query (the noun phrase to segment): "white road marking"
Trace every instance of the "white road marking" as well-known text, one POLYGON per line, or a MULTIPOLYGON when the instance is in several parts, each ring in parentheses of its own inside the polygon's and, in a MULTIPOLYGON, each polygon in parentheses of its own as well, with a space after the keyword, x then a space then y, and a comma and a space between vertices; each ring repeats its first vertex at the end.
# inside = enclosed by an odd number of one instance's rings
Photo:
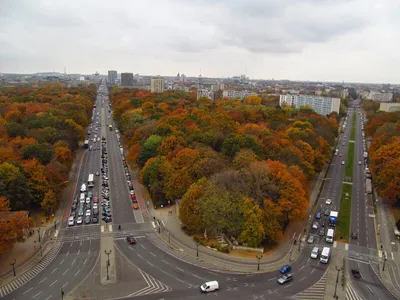
POLYGON ((141 247, 144 249, 146 249, 146 247, 141 244, 141 247))
POLYGON ((64 288, 68 283, 67 281, 63 286, 62 284, 62 288, 64 288))
POLYGON ((78 256, 80 252, 80 248, 77 253, 78 256))
POLYGON ((52 296, 51 294, 50 296, 45 299, 46 300, 50 299, 52 296))
POLYGON ((271 278, 269 279, 267 280, 269 281, 276 280, 276 278, 271 278))
POLYGON ((75 258, 72 263, 73 265, 76 260, 75 258))
MULTIPOLYGON (((219 275, 210 271, 207 272, 216 276, 217 276, 219 275)), ((245 277, 250 277, 255 275, 248 275, 245 277)))
POLYGON ((51 274, 52 274, 59 268, 55 268, 52 272, 51 274))
POLYGON ((287 288, 291 286, 293 284, 290 284, 286 286, 283 288, 287 288))
POLYGON ((311 272, 311 275, 315 270, 314 268, 311 272))
POLYGON ((179 270, 182 272, 184 272, 184 270, 178 267, 175 268, 179 270))
POLYGON ((86 258, 83 263, 85 265, 87 260, 86 258))
POLYGON ((75 274, 74 276, 77 276, 80 271, 79 269, 75 274))
POLYGON ((70 269, 66 269, 62 275, 65 275, 68 271, 70 269))
POLYGON ((67 257, 69 254, 69 250, 66 254, 67 257))
POLYGON ((307 277, 303 277, 303 278, 298 281, 301 281, 303 280, 307 277))
POLYGON ((301 266, 299 270, 302 270, 305 266, 304 264, 302 267, 301 266))
MULTIPOLYGON (((164 260, 160 260, 163 262, 164 262, 164 263, 169 265, 170 264, 166 261, 164 260)), ((213 272, 208 272, 211 273, 213 272)), ((213 274, 215 274, 214 272, 213 274)))
POLYGON ((33 289, 34 288, 31 288, 29 289, 22 294, 24 295, 29 292, 29 291, 33 289))
POLYGON ((155 257, 157 256, 153 253, 151 251, 150 254, 154 256, 155 257))
POLYGON ((56 280, 48 286, 50 286, 50 287, 55 284, 58 280, 56 280))
POLYGON ((154 267, 154 265, 148 261, 147 262, 148 264, 154 267))
POLYGON ((31 298, 33 299, 38 296, 42 293, 42 291, 40 292, 31 298))
POLYGON ((143 257, 141 255, 137 253, 138 256, 143 259, 143 257))
POLYGON ((113 230, 112 225, 109 225, 109 231, 112 232, 113 230))
POLYGON ((60 262, 60 266, 64 261, 65 259, 64 259, 60 262))
POLYGON ((102 224, 101 228, 101 232, 104 232, 104 226, 102 224))
POLYGON ((40 281, 39 284, 46 280, 48 278, 46 277, 40 281))

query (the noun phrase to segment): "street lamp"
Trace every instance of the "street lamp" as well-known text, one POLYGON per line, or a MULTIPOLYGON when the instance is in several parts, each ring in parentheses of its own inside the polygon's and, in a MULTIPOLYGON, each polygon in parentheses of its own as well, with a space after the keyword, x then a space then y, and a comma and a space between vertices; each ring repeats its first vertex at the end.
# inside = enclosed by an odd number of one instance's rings
POLYGON ((199 257, 199 249, 200 241, 196 238, 195 237, 196 247, 197 249, 196 256, 199 257))
POLYGON ((169 244, 170 242, 170 232, 168 232, 169 244))
POLYGON ((385 254, 384 252, 383 254, 384 260, 383 264, 383 268, 382 271, 385 271, 385 266, 387 259, 386 255, 385 254))
POLYGON ((105 250, 105 254, 108 256, 107 265, 108 266, 110 266, 109 256, 112 252, 112 250, 106 251, 108 250, 105 250))
POLYGON ((38 231, 38 236, 39 244, 41 242, 40 231, 40 226, 37 231, 38 231))
POLYGON ((15 258, 14 261, 11 263, 9 264, 12 265, 14 277, 16 276, 15 266, 16 260, 15 258))
POLYGON ((257 269, 259 272, 260 268, 260 261, 263 257, 263 255, 256 256, 257 260, 258 258, 258 264, 257 269))
POLYGON ((64 294, 63 287, 61 287, 61 299, 63 300, 64 294))
POLYGON ((336 298, 337 296, 337 286, 339 278, 339 274, 341 270, 342 272, 343 268, 342 266, 342 268, 338 268, 336 265, 335 267, 337 271, 337 275, 335 287, 334 296, 332 297, 336 298))
POLYGON ((299 238, 299 242, 298 251, 300 251, 301 247, 301 238, 299 238))
POLYGON ((107 266, 106 264, 107 272, 107 280, 109 280, 109 261, 107 261, 107 266))

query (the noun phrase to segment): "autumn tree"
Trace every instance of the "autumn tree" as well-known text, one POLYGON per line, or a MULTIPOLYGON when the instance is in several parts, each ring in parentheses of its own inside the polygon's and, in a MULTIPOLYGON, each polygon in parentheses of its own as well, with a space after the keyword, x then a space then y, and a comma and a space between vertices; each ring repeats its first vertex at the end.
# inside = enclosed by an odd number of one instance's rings
POLYGON ((52 211, 56 208, 57 201, 55 193, 54 194, 53 190, 49 189, 45 194, 43 200, 40 204, 42 208, 46 211, 47 215, 50 215, 52 211))
POLYGON ((247 97, 244 101, 245 104, 256 106, 254 105, 260 105, 262 101, 262 99, 257 95, 251 95, 247 97))
POLYGON ((262 211, 257 204, 255 204, 250 198, 245 198, 243 202, 243 215, 245 220, 243 226, 242 230, 238 237, 238 241, 241 243, 246 243, 250 247, 256 247, 260 244, 264 237, 265 233, 262 221, 263 212, 262 211))

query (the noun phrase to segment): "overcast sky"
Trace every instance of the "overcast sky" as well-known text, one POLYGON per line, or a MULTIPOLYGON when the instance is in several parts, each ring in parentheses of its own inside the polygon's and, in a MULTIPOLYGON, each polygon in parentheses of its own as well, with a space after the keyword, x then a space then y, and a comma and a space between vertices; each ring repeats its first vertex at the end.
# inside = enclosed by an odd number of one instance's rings
POLYGON ((118 71, 152 75, 175 75, 179 72, 191 76, 198 76, 200 72, 204 77, 224 77, 245 74, 251 78, 358 82, 399 83, 400 53, 399 48, 400 0, 187 0, 105 0, 0 0, 0 72, 27 73, 53 71, 72 73, 92 74, 96 71, 105 74, 110 68, 118 71))

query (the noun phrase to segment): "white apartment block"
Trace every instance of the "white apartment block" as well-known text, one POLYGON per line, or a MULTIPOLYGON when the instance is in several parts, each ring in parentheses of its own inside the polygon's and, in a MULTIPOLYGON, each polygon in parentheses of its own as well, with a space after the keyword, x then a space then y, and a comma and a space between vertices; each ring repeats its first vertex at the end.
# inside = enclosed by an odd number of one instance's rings
POLYGON ((160 93, 164 92, 164 78, 160 77, 155 77, 151 78, 151 92, 154 93, 160 93))
POLYGON ((257 93, 245 90, 245 91, 228 90, 224 90, 223 93, 223 97, 226 97, 230 99, 233 99, 237 97, 241 99, 244 99, 251 95, 257 95, 257 93))
POLYGON ((388 102, 392 101, 393 97, 393 93, 384 93, 371 91, 368 95, 367 98, 375 101, 384 102, 388 102))
POLYGON ((391 112, 400 111, 400 103, 380 103, 380 107, 379 110, 387 112, 391 112))
POLYGON ((309 106, 317 113, 323 115, 327 115, 333 112, 339 113, 340 105, 340 98, 333 98, 316 96, 306 95, 280 95, 280 107, 287 105, 296 107, 298 109, 304 106, 309 106))

